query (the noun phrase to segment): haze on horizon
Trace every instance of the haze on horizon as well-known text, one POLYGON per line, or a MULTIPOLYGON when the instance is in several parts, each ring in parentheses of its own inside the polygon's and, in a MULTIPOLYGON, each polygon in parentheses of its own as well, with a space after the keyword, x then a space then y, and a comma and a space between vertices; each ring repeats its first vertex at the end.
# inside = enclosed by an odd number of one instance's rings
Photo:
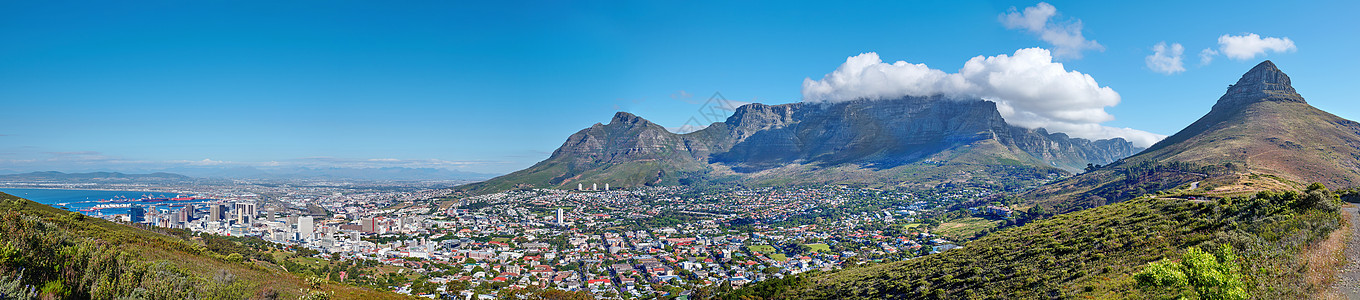
POLYGON ((700 114, 703 102, 717 91, 734 103, 757 102, 771 104, 937 94, 995 100, 1009 122, 1087 138, 1125 137, 1144 146, 1177 130, 1204 114, 1240 72, 1267 58, 1287 69, 1311 104, 1349 120, 1360 118, 1346 80, 1360 65, 1352 52, 1360 22, 1347 14, 1360 4, 1339 1, 1266 9, 1268 2, 1150 3, 1027 2, 989 3, 788 3, 663 2, 604 4, 540 2, 529 4, 420 2, 397 5, 319 2, 191 2, 95 3, 46 1, 0 3, 0 90, 4 125, 0 125, 0 173, 39 171, 150 171, 245 168, 273 169, 405 167, 503 174, 546 158, 570 134, 625 110, 674 129, 692 120, 721 121, 700 114))

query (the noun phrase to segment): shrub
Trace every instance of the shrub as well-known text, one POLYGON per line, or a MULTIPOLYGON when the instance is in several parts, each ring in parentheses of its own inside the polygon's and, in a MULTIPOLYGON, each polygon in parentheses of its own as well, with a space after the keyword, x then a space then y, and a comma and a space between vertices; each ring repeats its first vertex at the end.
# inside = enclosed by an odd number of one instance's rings
POLYGON ((1165 260, 1149 264, 1143 271, 1134 276, 1140 287, 1168 289, 1179 294, 1180 298, 1201 299, 1246 299, 1247 295, 1240 268, 1237 263, 1237 257, 1229 245, 1220 245, 1219 250, 1212 255, 1196 247, 1191 247, 1183 255, 1180 262, 1165 260))

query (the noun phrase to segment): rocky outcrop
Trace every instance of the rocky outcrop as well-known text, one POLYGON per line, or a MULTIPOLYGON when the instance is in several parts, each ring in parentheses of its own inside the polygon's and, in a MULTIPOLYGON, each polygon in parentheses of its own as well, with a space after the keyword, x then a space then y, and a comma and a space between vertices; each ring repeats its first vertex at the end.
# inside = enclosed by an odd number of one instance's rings
POLYGON ((1223 110, 1250 104, 1259 101, 1269 101, 1307 103, 1292 86, 1290 78, 1270 61, 1266 60, 1254 67, 1242 76, 1235 84, 1231 85, 1226 93, 1215 103, 1214 110, 1223 110))

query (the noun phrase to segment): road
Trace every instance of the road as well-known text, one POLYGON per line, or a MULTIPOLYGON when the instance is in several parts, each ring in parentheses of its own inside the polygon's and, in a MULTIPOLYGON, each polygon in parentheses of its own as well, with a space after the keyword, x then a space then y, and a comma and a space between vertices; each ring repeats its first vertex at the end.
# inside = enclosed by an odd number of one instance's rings
POLYGON ((1360 238, 1357 237, 1357 233, 1360 233, 1360 215, 1360 209, 1355 205, 1347 205, 1342 208, 1344 216, 1349 219, 1351 224, 1351 235, 1347 240, 1347 244, 1344 251, 1348 263, 1338 271, 1337 279, 1330 289, 1332 295, 1344 295, 1346 299, 1360 299, 1360 238))

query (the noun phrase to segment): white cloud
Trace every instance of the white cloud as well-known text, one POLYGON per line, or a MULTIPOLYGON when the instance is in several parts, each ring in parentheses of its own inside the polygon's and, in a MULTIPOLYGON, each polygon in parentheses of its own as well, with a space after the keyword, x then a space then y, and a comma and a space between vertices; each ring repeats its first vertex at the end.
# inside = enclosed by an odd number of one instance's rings
POLYGON ((1092 50, 1103 51, 1104 47, 1095 41, 1084 38, 1082 31, 1083 25, 1081 21, 1076 19, 1063 23, 1056 22, 1052 19, 1059 14, 1054 6, 1044 2, 1040 2, 1035 6, 1026 8, 1022 11, 1019 11, 1013 6, 1008 13, 1002 14, 999 18, 1003 25, 1010 29, 1022 29, 1039 36, 1040 39, 1053 45, 1054 49, 1053 54, 1060 58, 1071 58, 1078 59, 1082 56, 1081 52, 1085 50, 1092 50))
POLYGON ((1154 54, 1150 55, 1145 58, 1146 63, 1149 68, 1156 72, 1169 75, 1185 71, 1182 60, 1183 56, 1184 48, 1180 43, 1174 43, 1169 46, 1164 42, 1160 42, 1153 46, 1154 54))
POLYGON ((1001 114, 1010 124, 1030 128, 1045 128, 1053 132, 1063 132, 1075 137, 1094 139, 1122 137, 1142 147, 1149 146, 1166 136, 1127 128, 1113 128, 1098 124, 1113 120, 1113 116, 1104 111, 1105 107, 1117 105, 1121 100, 1119 94, 1108 87, 1102 87, 1089 75, 1074 71, 1067 71, 1061 63, 1054 63, 1050 51, 1040 48, 1018 49, 1013 55, 979 56, 970 59, 958 73, 948 73, 923 65, 899 61, 889 64, 883 62, 876 53, 866 53, 848 58, 846 62, 820 80, 804 79, 802 92, 805 102, 831 102, 861 99, 887 99, 908 96, 922 97, 940 95, 955 98, 979 98, 995 102, 1001 114))
POLYGON ((1216 55, 1220 54, 1218 51, 1212 49, 1206 48, 1201 51, 1199 55, 1201 60, 1201 65, 1206 65, 1210 63, 1216 55))
POLYGON ((1255 33, 1249 33, 1246 35, 1236 36, 1224 34, 1217 39, 1220 46, 1219 51, 1230 59, 1243 60, 1251 59, 1259 55, 1263 55, 1267 52, 1289 52, 1297 50, 1293 41, 1286 37, 1284 38, 1269 37, 1263 38, 1255 33))

